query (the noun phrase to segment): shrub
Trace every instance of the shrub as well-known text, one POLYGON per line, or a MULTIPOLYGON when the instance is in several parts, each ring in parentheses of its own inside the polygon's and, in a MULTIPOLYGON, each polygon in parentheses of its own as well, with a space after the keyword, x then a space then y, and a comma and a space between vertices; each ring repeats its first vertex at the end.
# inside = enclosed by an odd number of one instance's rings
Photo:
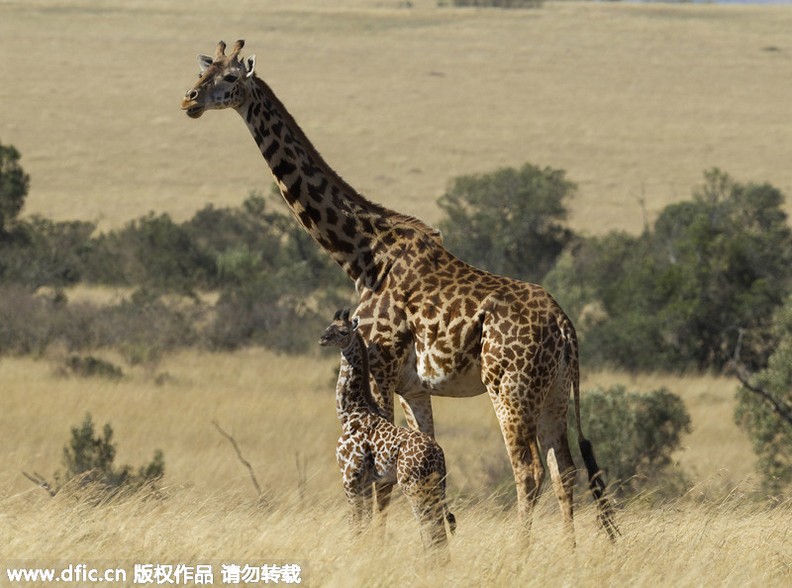
POLYGON ((266 275, 223 291, 215 307, 214 319, 205 334, 211 347, 217 349, 234 349, 242 346, 254 344, 289 353, 302 353, 314 347, 317 332, 321 331, 325 320, 307 306, 306 301, 298 296, 299 288, 282 272, 273 276, 266 275))
POLYGON ((774 314, 772 332, 777 342, 765 368, 739 389, 737 396, 738 404, 735 411, 735 419, 739 426, 745 430, 752 442, 754 451, 758 457, 757 467, 763 478, 763 490, 776 495, 788 490, 792 481, 792 297, 774 314))
POLYGON ((63 447, 62 464, 66 471, 54 473, 55 484, 49 482, 38 474, 32 475, 23 472, 26 477, 47 491, 53 496, 67 486, 72 489, 87 488, 92 493, 88 496, 93 500, 101 500, 108 496, 116 496, 146 488, 156 489, 157 483, 163 478, 165 470, 164 455, 160 450, 155 451, 152 461, 140 467, 136 470, 130 465, 115 466, 116 446, 113 442, 113 430, 110 424, 105 424, 101 435, 96 434, 91 416, 88 412, 80 426, 71 428, 71 436, 67 445, 63 447))
POLYGON ((44 286, 61 287, 75 284, 83 278, 85 259, 91 249, 91 236, 95 228, 95 224, 81 221, 55 222, 35 216, 28 221, 17 222, 13 231, 0 241, 0 281, 27 285, 34 289, 44 286))
POLYGON ((88 412, 80 426, 71 428, 71 438, 67 446, 63 448, 63 464, 65 471, 61 479, 65 483, 73 479, 78 479, 81 485, 90 484, 110 492, 116 492, 124 490, 137 490, 144 486, 156 484, 164 475, 164 457, 162 452, 157 449, 151 462, 139 468, 136 473, 130 465, 116 466, 114 462, 116 453, 116 446, 113 442, 113 430, 110 424, 105 424, 101 436, 96 435, 91 416, 88 412))
MULTIPOLYGON (((672 468, 672 454, 679 448, 682 435, 691 431, 691 420, 683 401, 676 395, 664 388, 658 389, 645 394, 626 390, 624 386, 618 385, 605 390, 599 389, 585 391, 581 398, 581 419, 584 434, 593 442, 599 464, 605 471, 608 480, 615 488, 618 495, 627 496, 646 490, 658 491, 661 495, 677 492, 685 482, 681 472, 672 468)), ((577 433, 570 427, 571 442, 577 433)), ((574 418, 570 408, 570 423, 574 418)))
POLYGON ((53 302, 37 296, 28 287, 12 284, 0 286, 0 354, 24 354, 41 355, 52 342, 55 336, 51 316, 58 312, 53 302))
POLYGON ((200 323, 203 312, 200 305, 185 306, 178 301, 169 303, 160 294, 140 287, 131 296, 117 305, 101 309, 94 327, 96 331, 96 342, 98 346, 112 347, 121 351, 126 361, 132 365, 157 363, 164 352, 182 347, 187 347, 199 341, 196 325, 200 323))
MULTIPOLYGON (((242 212, 205 210, 200 215, 200 225, 210 218, 232 229, 223 237, 223 230, 205 244, 214 252, 220 296, 214 310, 214 317, 205 334, 211 348, 233 349, 243 345, 255 344, 290 353, 304 352, 314 347, 316 333, 321 330, 324 320, 314 308, 335 308, 350 304, 352 285, 313 240, 285 214, 267 212, 267 201, 254 193, 244 204, 242 212)), ((281 197, 273 193, 272 199, 281 197)))
POLYGON ((581 326, 583 358, 590 363, 611 364, 633 370, 712 368, 719 370, 728 362, 740 337, 744 359, 754 368, 766 363, 772 314, 790 290, 792 275, 792 235, 786 222, 781 192, 766 184, 739 184, 717 169, 706 172, 704 185, 696 190, 692 200, 667 206, 652 227, 638 237, 616 232, 582 241, 573 254, 548 275, 545 283, 581 326), (594 321, 579 320, 587 307, 599 310, 594 321), (573 282, 586 285, 572 290, 568 304, 565 286, 573 282))
POLYGON ((124 376, 121 369, 110 362, 89 355, 84 357, 76 355, 69 356, 64 364, 64 373, 76 375, 82 377, 98 377, 110 379, 118 379, 124 376))
MULTIPOLYGON (((113 232, 99 239, 97 250, 103 257, 108 257, 123 268, 122 277, 125 283, 163 290, 187 293, 197 288, 205 287, 214 273, 213 259, 195 243, 190 232, 183 225, 175 223, 167 214, 156 215, 151 213, 127 224, 122 230, 113 232)), ((113 271, 110 275, 100 275, 95 277, 110 281, 121 277, 113 271)), ((94 268, 106 266, 99 260, 94 260, 94 268)))

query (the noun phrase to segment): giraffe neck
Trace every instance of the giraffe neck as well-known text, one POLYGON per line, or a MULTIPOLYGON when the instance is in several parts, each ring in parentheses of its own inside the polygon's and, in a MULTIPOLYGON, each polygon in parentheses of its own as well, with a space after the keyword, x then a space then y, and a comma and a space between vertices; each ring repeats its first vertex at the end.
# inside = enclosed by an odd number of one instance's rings
POLYGON ((366 415, 380 414, 371 392, 369 374, 368 354, 364 340, 359 333, 356 332, 350 345, 342 350, 343 357, 347 360, 349 373, 346 380, 339 388, 337 403, 337 409, 342 425, 346 425, 349 421, 366 415))
POLYGON ((366 287, 375 288, 382 278, 383 263, 376 259, 377 233, 388 226, 388 216, 401 216, 367 200, 342 179, 324 160, 287 110, 265 82, 254 75, 249 79, 248 98, 236 110, 242 116, 268 165, 287 204, 297 220, 353 281, 366 287))

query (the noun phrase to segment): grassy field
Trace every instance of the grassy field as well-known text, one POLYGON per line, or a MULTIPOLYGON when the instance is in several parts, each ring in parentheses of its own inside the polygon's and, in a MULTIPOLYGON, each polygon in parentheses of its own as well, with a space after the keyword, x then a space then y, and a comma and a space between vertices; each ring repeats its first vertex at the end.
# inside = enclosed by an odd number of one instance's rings
POLYGON ((401 496, 394 501, 384 537, 375 533, 355 543, 347 531, 344 502, 332 451, 339 429, 333 410, 332 385, 335 355, 298 359, 255 349, 229 355, 187 352, 167 357, 155 370, 129 369, 121 382, 56 376, 56 354, 47 359, 7 358, 0 362, 0 379, 3 383, 0 418, 5 444, 0 471, 0 563, 42 561, 53 567, 83 561, 130 566, 135 563, 299 562, 312 586, 503 584, 558 585, 783 585, 792 579, 792 510, 788 505, 772 509, 747 497, 752 488, 752 459, 746 440, 731 422, 734 383, 714 377, 643 377, 629 382, 619 373, 599 373, 586 378, 585 388, 621 381, 640 390, 667 384, 687 401, 695 429, 686 439, 678 464, 697 484, 687 495, 651 509, 641 501, 623 505, 617 518, 625 536, 613 547, 597 528, 586 496, 581 497, 576 524, 578 547, 572 557, 560 528, 558 509, 550 493, 541 498, 535 518, 533 546, 528 550, 516 543, 508 464, 488 399, 437 400, 438 437, 446 451, 449 467, 449 491, 460 528, 451 545, 452 562, 440 570, 422 562, 418 531, 401 496), (77 425, 88 411, 98 426, 111 422, 118 446, 117 464, 143 465, 157 448, 165 451, 165 500, 139 497, 95 507, 63 494, 52 498, 21 476, 21 470, 53 477, 71 426, 77 425), (234 436, 266 493, 266 506, 258 506, 253 486, 229 443, 211 426, 214 420, 234 436))
POLYGON ((251 189, 269 191, 270 177, 242 121, 233 112, 216 113, 193 122, 177 106, 197 73, 196 53, 212 53, 217 40, 247 39, 246 52, 258 54, 257 71, 271 84, 329 162, 357 188, 377 201, 432 222, 440 217, 436 202, 451 177, 530 162, 564 169, 579 186, 571 217, 574 228, 596 234, 615 228, 638 231, 644 222, 643 199, 649 221, 667 203, 687 197, 705 169, 717 165, 742 181, 767 181, 792 193, 792 135, 788 132, 792 89, 792 6, 624 5, 549 2, 540 10, 511 11, 438 8, 433 0, 416 0, 412 9, 399 9, 400 1, 241 0, 231 9, 203 0, 187 3, 170 0, 42 0, 0 2, 0 77, 0 141, 18 146, 33 180, 26 211, 61 219, 99 220, 106 228, 154 210, 168 212, 181 221, 206 204, 238 205, 251 189))
MULTIPOLYGON (((111 228, 154 209, 183 220, 205 204, 238 205, 251 189, 269 191, 268 173, 242 121, 228 111, 189 121, 177 104, 197 72, 195 53, 211 53, 218 39, 246 38, 260 75, 269 81, 331 164, 370 198, 434 222, 440 215, 435 203, 450 177, 529 162, 565 169, 579 187, 570 219, 575 229, 597 234, 615 228, 636 231, 653 216, 668 203, 686 197, 706 167, 719 166, 742 181, 768 181, 792 194, 792 136, 788 133, 792 90, 792 7, 690 6, 548 3, 538 11, 442 10, 426 0, 407 10, 394 1, 242 0, 230 8, 204 0, 6 1, 0 2, 0 142, 18 147, 33 181, 25 212, 60 219, 89 219, 111 228)), ((735 382, 709 376, 585 374, 584 389, 620 383, 645 392, 664 385, 684 398, 694 423, 675 464, 696 484, 686 495, 650 509, 645 500, 622 505, 617 518, 625 536, 613 547, 596 528, 593 511, 582 496, 576 522, 578 548, 571 554, 560 530, 558 508, 550 495, 539 500, 531 549, 515 543, 509 466, 489 399, 436 400, 438 435, 449 463, 449 491, 459 523, 448 567, 437 568, 422 562, 418 532, 403 500, 396 499, 384 534, 350 539, 333 448, 339 429, 333 409, 334 355, 295 358, 252 349, 232 354, 178 353, 149 369, 123 367, 128 375, 120 381, 65 378, 55 372, 64 354, 54 349, 41 359, 0 357, 0 432, 0 567, 38 560, 52 566, 87 561, 113 563, 300 563, 311 586, 449 585, 786 586, 792 584, 792 508, 755 501, 754 455, 733 420, 735 382), (160 448, 166 456, 165 500, 138 497, 94 507, 63 494, 52 499, 22 476, 22 470, 53 476, 71 428, 88 412, 115 429, 119 463, 142 465, 160 448), (235 437, 266 491, 267 505, 259 505, 247 472, 211 423, 215 420, 235 437)), ((112 301, 119 293, 87 289, 87 295, 112 301)))

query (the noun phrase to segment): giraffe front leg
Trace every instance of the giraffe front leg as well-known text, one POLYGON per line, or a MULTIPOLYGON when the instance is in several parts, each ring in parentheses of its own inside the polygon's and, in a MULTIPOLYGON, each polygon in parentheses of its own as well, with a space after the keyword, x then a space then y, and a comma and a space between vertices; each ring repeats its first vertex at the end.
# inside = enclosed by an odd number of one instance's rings
POLYGON ((353 435, 345 434, 338 439, 336 451, 336 456, 343 482, 343 486, 349 509, 349 523, 355 533, 360 533, 372 520, 372 491, 371 476, 366 466, 365 457, 359 450, 360 440, 353 435))

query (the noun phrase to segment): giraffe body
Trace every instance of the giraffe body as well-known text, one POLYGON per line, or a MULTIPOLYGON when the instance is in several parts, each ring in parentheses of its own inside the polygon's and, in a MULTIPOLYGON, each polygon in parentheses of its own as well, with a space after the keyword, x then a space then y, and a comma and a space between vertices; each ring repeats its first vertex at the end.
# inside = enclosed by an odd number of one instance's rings
MULTIPOLYGON (((567 412, 570 389, 574 395, 577 427, 590 484, 601 509, 601 520, 612 539, 616 533, 591 448, 580 428, 578 345, 574 326, 551 295, 540 286, 483 271, 460 260, 443 247, 439 232, 417 219, 390 210, 361 196, 326 163, 271 89, 254 74, 255 55, 240 61, 239 53, 245 43, 238 41, 228 57, 221 41, 214 58, 199 55, 202 75, 182 100, 182 108, 195 119, 208 109, 234 108, 243 118, 295 218, 354 282, 360 299, 356 312, 363 338, 367 341, 373 399, 382 415, 392 422, 397 394, 410 427, 434 436, 431 396, 465 397, 487 392, 496 411, 517 487, 518 513, 529 530, 532 512, 544 474, 541 456, 553 457, 550 472, 565 524, 572 533, 572 492, 574 467, 567 439, 567 412)), ((337 388, 343 388, 352 368, 342 356, 337 388)), ((389 483, 384 479, 377 496, 381 509, 388 504, 389 483)))
POLYGON ((322 346, 337 346, 350 367, 347 378, 337 387, 336 398, 337 413, 342 426, 342 433, 337 443, 336 456, 342 474, 345 493, 350 507, 351 521, 355 527, 368 520, 372 512, 371 495, 372 484, 376 482, 397 483, 407 499, 419 524, 424 545, 428 548, 445 548, 447 539, 445 525, 446 519, 453 533, 456 519, 447 511, 445 492, 446 469, 443 451, 434 439, 425 433, 396 426, 380 415, 371 395, 366 344, 357 329, 357 321, 350 323, 348 310, 338 312, 320 339, 322 346))

